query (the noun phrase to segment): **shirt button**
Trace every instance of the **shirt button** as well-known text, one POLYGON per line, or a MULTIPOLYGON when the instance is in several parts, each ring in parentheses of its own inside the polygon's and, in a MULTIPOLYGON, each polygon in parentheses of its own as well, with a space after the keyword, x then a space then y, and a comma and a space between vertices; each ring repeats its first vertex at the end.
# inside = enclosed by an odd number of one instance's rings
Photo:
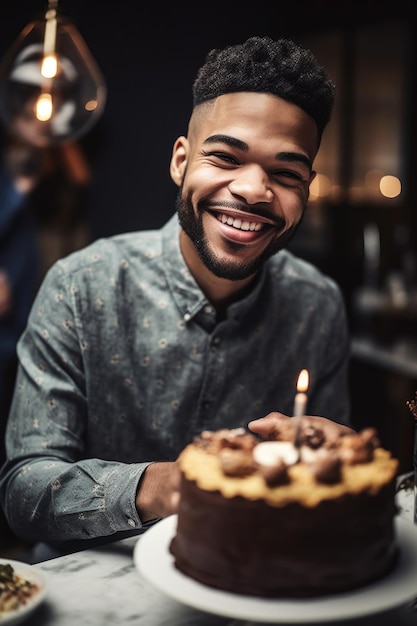
POLYGON ((218 345, 220 344, 221 340, 221 338, 217 336, 213 339, 213 344, 218 345))
POLYGON ((135 522, 132 518, 128 518, 127 523, 128 521, 128 524, 132 527, 136 527, 136 523, 135 522))
POLYGON ((184 321, 186 322, 190 320, 191 318, 191 317, 190 313, 185 313, 184 316, 184 321))
POLYGON ((210 305, 205 305, 204 308, 204 312, 207 314, 212 314, 213 312, 213 307, 210 305))

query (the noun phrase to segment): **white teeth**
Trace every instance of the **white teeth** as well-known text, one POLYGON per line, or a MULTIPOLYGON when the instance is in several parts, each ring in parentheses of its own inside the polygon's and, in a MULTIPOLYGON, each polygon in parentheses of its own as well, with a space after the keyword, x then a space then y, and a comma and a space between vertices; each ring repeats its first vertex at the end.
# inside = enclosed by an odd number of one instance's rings
POLYGON ((221 222, 233 227, 239 229, 246 231, 260 231, 264 225, 262 223, 258 222, 243 221, 239 218, 233 218, 233 217, 222 214, 219 217, 221 222))

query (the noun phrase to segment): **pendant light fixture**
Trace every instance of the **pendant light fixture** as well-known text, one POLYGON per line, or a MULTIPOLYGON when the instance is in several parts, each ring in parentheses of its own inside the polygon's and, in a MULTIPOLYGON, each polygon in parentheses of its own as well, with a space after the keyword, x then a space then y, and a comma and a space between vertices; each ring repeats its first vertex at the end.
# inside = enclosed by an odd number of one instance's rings
POLYGON ((0 118, 7 130, 29 143, 38 147, 44 147, 76 139, 88 132, 102 115, 105 105, 107 92, 104 78, 84 40, 72 21, 58 14, 58 0, 49 0, 45 14, 29 23, 24 29, 0 62, 0 118))

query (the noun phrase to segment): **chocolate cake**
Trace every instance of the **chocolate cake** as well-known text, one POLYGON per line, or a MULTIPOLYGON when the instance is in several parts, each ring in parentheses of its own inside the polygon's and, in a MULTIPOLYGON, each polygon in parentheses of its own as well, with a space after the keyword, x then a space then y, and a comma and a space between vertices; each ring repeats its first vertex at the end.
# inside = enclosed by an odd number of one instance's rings
POLYGON ((183 450, 179 458, 181 486, 177 526, 170 548, 176 566, 181 572, 206 585, 238 594, 277 598, 314 597, 347 591, 379 579, 393 567, 398 551, 395 533, 395 483, 399 463, 389 452, 381 447, 375 429, 369 428, 357 433, 342 435, 324 427, 317 427, 305 417, 301 426, 300 449, 294 447, 294 422, 287 417, 277 428, 272 439, 263 441, 243 429, 205 431, 183 450))

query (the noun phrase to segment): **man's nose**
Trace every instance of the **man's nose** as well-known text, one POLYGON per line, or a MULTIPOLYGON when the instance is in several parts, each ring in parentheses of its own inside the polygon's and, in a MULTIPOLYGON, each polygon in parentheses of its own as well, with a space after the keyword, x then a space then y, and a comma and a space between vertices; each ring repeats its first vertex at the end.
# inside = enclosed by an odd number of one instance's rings
POLYGON ((234 195, 240 196, 249 204, 254 204, 262 202, 270 203, 273 199, 273 193, 270 186, 269 178, 263 168, 257 165, 249 165, 233 171, 235 175, 233 180, 229 185, 229 191, 234 195))

